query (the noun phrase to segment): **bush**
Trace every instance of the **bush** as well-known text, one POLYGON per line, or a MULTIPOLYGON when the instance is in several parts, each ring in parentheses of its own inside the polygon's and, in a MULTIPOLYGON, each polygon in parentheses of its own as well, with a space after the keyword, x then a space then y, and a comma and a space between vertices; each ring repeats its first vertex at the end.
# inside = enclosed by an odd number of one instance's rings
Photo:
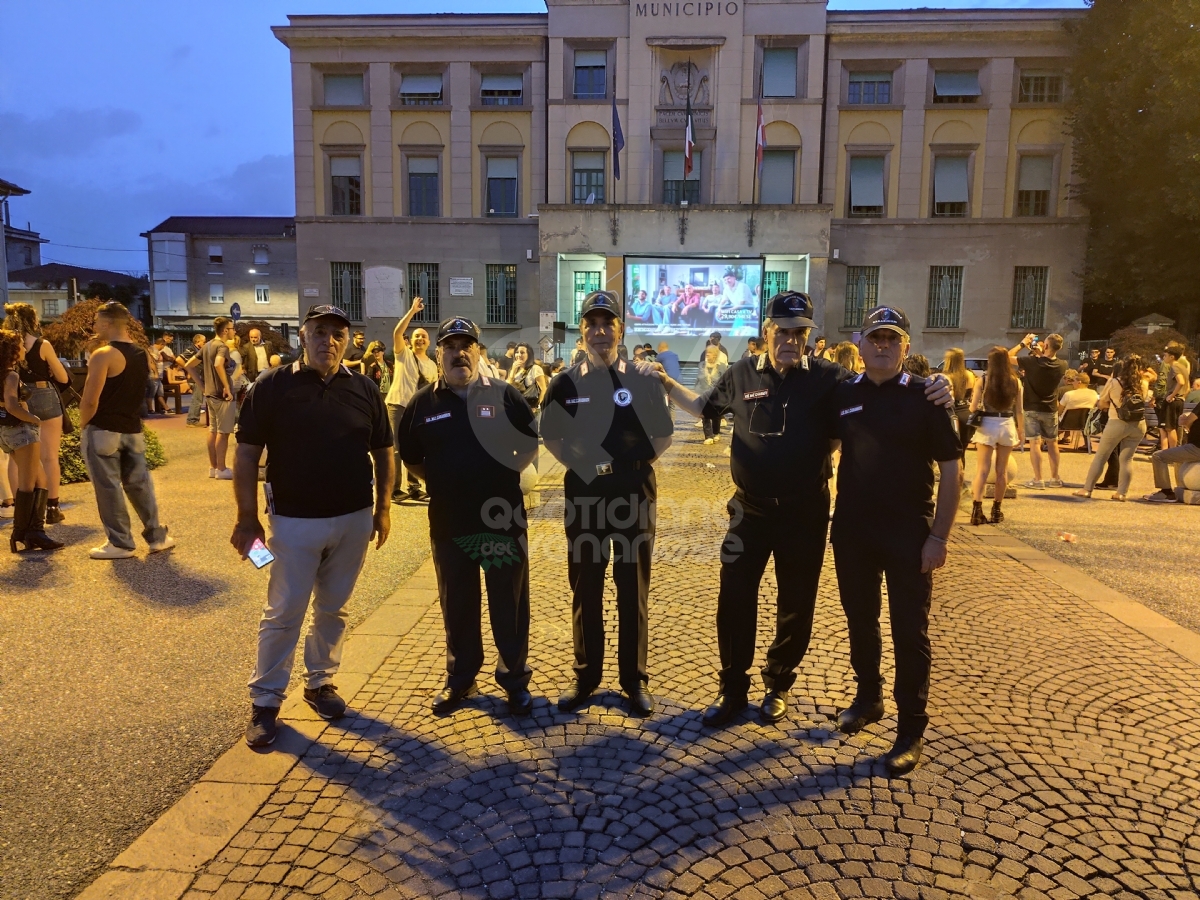
MULTIPOLYGON (((79 412, 78 407, 72 406, 65 411, 77 428, 71 433, 63 435, 60 446, 61 484, 69 484, 89 481, 80 446, 79 412)), ((146 459, 148 468, 155 469, 166 464, 167 456, 157 433, 143 425, 143 431, 146 448, 146 459)))
POLYGON ((1173 329, 1161 329, 1149 334, 1138 328, 1130 326, 1112 333, 1108 343, 1115 348, 1118 357, 1122 358, 1134 354, 1141 356, 1147 364, 1161 358, 1163 350, 1169 342, 1178 342, 1188 348, 1187 357, 1194 359, 1193 353, 1184 335, 1173 329))

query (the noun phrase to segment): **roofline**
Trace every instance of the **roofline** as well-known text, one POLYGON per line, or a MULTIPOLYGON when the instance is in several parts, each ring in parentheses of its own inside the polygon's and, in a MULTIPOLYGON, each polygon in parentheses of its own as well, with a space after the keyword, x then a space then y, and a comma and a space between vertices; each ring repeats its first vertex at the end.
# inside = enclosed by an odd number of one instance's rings
POLYGON ((425 14, 307 15, 289 17, 289 25, 272 26, 272 32, 279 41, 289 47, 333 42, 368 43, 397 38, 438 38, 511 40, 515 37, 544 38, 548 33, 548 13, 432 13, 425 14))
POLYGON ((1025 22, 1042 22, 1082 18, 1088 14, 1088 10, 1075 8, 1004 9, 992 8, 960 9, 933 9, 924 8, 901 10, 886 9, 870 10, 831 10, 827 12, 827 23, 850 23, 861 22, 874 24, 883 22, 984 24, 990 22, 998 22, 1006 24, 1025 22))

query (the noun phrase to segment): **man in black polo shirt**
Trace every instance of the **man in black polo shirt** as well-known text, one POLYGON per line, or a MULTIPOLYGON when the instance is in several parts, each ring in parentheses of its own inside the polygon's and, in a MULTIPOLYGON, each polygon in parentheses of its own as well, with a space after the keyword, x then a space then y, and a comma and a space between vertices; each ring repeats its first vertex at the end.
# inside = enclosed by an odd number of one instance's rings
POLYGON ((277 711, 287 692, 295 650, 311 597, 313 605, 312 624, 305 643, 305 700, 325 720, 342 716, 346 705, 331 682, 339 667, 347 616, 344 607, 352 592, 372 537, 381 548, 390 531, 390 495, 394 472, 393 439, 382 397, 372 379, 346 369, 341 360, 349 341, 350 321, 344 312, 333 306, 312 306, 301 325, 302 361, 266 372, 251 388, 241 410, 233 478, 239 516, 230 541, 244 559, 255 541, 266 539, 258 514, 257 475, 264 448, 268 449, 265 496, 272 533, 268 545, 275 558, 270 575, 267 600, 259 628, 257 662, 249 687, 253 706, 246 738, 251 747, 265 746, 275 740, 277 711))
POLYGON ((909 345, 909 322, 902 310, 880 306, 865 316, 859 347, 866 371, 836 388, 830 423, 841 443, 837 502, 831 533, 841 600, 848 619, 851 660, 858 684, 855 702, 838 716, 839 729, 850 735, 883 717, 880 620, 882 575, 886 575, 896 671, 894 693, 899 715, 896 744, 882 760, 891 776, 910 771, 920 759, 926 715, 931 659, 928 625, 934 571, 945 564, 948 535, 958 507, 960 447, 953 416, 924 400, 925 381, 901 370, 909 345), (935 461, 941 473, 936 508, 933 501, 935 461))
MULTIPOLYGON (((764 332, 765 353, 733 362, 708 396, 699 396, 663 374, 670 399, 690 415, 720 417, 732 411, 731 474, 737 489, 729 504, 730 524, 723 546, 717 627, 721 663, 719 696, 703 717, 708 726, 724 725, 746 708, 750 679, 747 673, 755 653, 759 585, 768 560, 773 556, 778 587, 776 631, 762 675, 766 691, 758 716, 766 722, 777 722, 787 715, 788 695, 810 640, 829 517, 830 442, 834 436, 828 413, 837 383, 854 375, 835 363, 804 353, 812 325, 813 305, 806 293, 788 291, 775 295, 768 304, 764 332)), ((943 380, 930 384, 929 400, 952 406, 953 399, 943 380)))
POLYGON ((673 426, 662 385, 654 374, 642 374, 617 354, 623 332, 620 301, 611 292, 597 291, 588 294, 581 306, 580 326, 588 358, 553 378, 543 405, 541 431, 547 450, 565 466, 565 526, 569 544, 568 574, 573 593, 573 630, 576 683, 559 698, 559 710, 569 711, 582 707, 601 682, 604 653, 603 597, 606 568, 611 554, 619 620, 618 657, 620 681, 633 715, 646 716, 654 710, 654 700, 647 688, 648 599, 655 527, 656 482, 652 463, 670 446, 673 426))
POLYGON ((1024 483, 1025 488, 1063 487, 1059 474, 1057 390, 1068 367, 1067 362, 1056 357, 1063 344, 1062 335, 1049 334, 1040 345, 1036 345, 1036 335, 1029 334, 1015 347, 1009 351, 1010 358, 1021 371, 1023 378, 1023 407, 1026 437, 1030 439, 1030 460, 1033 471, 1033 479, 1024 483), (1046 440, 1050 478, 1043 480, 1041 441, 1046 440), (1029 355, 1017 356, 1022 349, 1029 350, 1029 355))
POLYGON ((468 318, 455 317, 442 322, 437 335, 437 353, 441 378, 415 392, 398 423, 403 462, 428 486, 430 537, 447 640, 447 681, 431 706, 436 714, 448 714, 476 690, 475 679, 483 663, 479 566, 484 569, 492 633, 499 655, 495 679, 506 692, 511 714, 528 715, 533 703, 527 688, 531 673, 528 666, 529 598, 526 522, 519 473, 536 459, 538 446, 531 410, 515 387, 480 373, 479 330, 468 318))

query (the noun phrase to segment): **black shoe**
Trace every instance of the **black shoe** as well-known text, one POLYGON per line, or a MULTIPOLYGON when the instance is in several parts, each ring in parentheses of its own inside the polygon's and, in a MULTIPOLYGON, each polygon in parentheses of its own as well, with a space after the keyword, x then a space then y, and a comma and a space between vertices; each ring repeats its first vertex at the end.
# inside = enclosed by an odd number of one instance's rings
POLYGON ((303 695, 304 700, 323 719, 330 720, 342 717, 346 710, 346 703, 337 693, 336 687, 331 682, 314 689, 305 689, 303 695))
POLYGON ((655 699, 643 685, 639 685, 630 690, 626 690, 629 713, 634 716, 644 718, 652 714, 655 709, 655 699))
POLYGON ((391 496, 391 502, 395 504, 399 504, 408 500, 408 493, 404 491, 394 491, 391 496))
POLYGON ((857 733, 867 726, 880 720, 884 714, 884 705, 881 699, 872 700, 856 699, 848 708, 839 713, 837 720, 838 730, 845 734, 850 735, 857 733))
POLYGON ((280 708, 253 705, 251 720, 247 728, 245 740, 249 746, 255 748, 269 746, 277 737, 277 718, 280 708))
POLYGON ((46 512, 46 524, 62 524, 65 520, 65 516, 60 509, 58 500, 48 501, 46 512))
POLYGON ((524 688, 520 688, 508 693, 508 708, 511 715, 520 717, 528 715, 532 711, 533 699, 529 691, 524 688))
POLYGON ((703 715, 702 722, 705 726, 716 727, 724 725, 731 721, 747 708, 749 702, 745 693, 741 694, 722 692, 716 699, 713 705, 709 707, 703 715))
POLYGON ((911 772, 918 764, 921 758, 923 746, 922 736, 918 735, 900 735, 892 749, 881 758, 890 778, 895 777, 911 772))
POLYGON ((473 682, 466 687, 457 689, 452 688, 448 685, 436 696, 431 705, 432 710, 435 714, 444 715, 452 712, 460 706, 463 700, 477 693, 477 684, 473 682))
POLYGON ((577 681, 574 685, 562 694, 558 701, 558 709, 562 712, 571 712, 587 704, 598 685, 587 685, 577 681))
POLYGON ((776 723, 787 717, 788 711, 787 705, 788 695, 788 690, 772 689, 766 693, 759 710, 759 719, 764 722, 770 724, 776 723))
POLYGON ((428 495, 422 491, 420 487, 414 485, 408 493, 408 498, 415 502, 428 502, 428 495))
POLYGON ((989 519, 989 524, 1001 524, 1004 520, 1004 516, 1002 511, 1000 502, 993 502, 991 509, 991 513, 989 519))
POLYGON ((981 502, 973 502, 972 511, 970 521, 970 526, 977 526, 987 524, 987 519, 983 511, 981 502))

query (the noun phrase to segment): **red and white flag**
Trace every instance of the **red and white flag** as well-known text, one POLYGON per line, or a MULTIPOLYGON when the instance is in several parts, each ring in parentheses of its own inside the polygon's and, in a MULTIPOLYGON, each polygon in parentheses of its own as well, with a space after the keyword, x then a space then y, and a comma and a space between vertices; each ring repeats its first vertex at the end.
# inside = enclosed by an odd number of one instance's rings
POLYGON ((693 168, 693 156, 694 136, 693 129, 692 112, 690 100, 690 86, 687 99, 686 108, 685 142, 684 153, 684 172, 685 178, 689 177, 693 168))
POLYGON ((757 111, 756 140, 755 155, 756 171, 761 171, 764 150, 766 146, 765 137, 765 132, 761 100, 759 100, 757 111))

